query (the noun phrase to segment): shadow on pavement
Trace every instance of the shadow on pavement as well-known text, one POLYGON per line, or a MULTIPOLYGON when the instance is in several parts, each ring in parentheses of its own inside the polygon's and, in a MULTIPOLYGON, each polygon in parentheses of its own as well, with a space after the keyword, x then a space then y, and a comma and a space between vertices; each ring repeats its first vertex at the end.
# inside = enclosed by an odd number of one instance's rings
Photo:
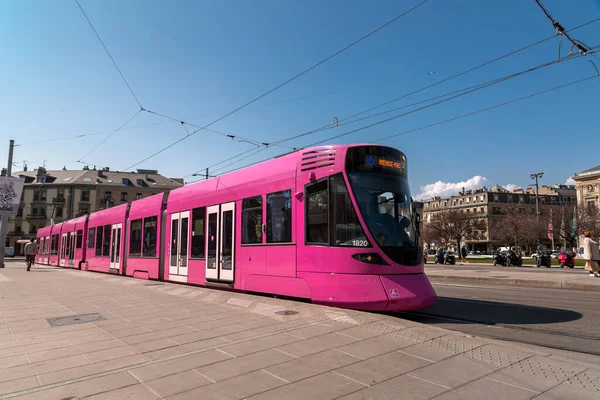
POLYGON ((435 324, 442 324, 446 321, 455 324, 461 320, 467 323, 503 324, 517 325, 540 324, 549 324, 573 321, 582 318, 582 314, 573 311, 562 309, 531 306, 509 303, 493 302, 442 297, 438 297, 436 303, 433 307, 414 313, 402 313, 401 317, 421 322, 426 315, 449 318, 453 320, 436 319, 435 324))

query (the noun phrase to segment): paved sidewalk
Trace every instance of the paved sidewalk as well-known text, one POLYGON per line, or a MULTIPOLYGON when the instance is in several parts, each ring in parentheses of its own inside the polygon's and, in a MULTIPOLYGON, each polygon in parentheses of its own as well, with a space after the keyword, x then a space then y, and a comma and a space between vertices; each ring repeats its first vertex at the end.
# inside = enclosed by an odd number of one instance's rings
POLYGON ((23 264, 11 263, 0 275, 0 398, 33 399, 161 399, 433 399, 600 399, 600 357, 583 359, 578 354, 473 337, 384 315, 337 309, 298 302, 71 270, 36 266, 28 273, 23 264), (52 327, 46 319, 80 315, 76 324, 52 327))
POLYGON ((465 283, 489 285, 512 286, 530 287, 554 289, 591 291, 600 292, 600 278, 590 277, 588 272, 582 269, 574 270, 562 270, 557 268, 547 269, 542 269, 519 267, 493 267, 489 265, 459 264, 455 266, 444 266, 432 264, 425 264, 425 272, 432 283, 465 283), (476 267, 478 268, 461 268, 461 266, 476 267))

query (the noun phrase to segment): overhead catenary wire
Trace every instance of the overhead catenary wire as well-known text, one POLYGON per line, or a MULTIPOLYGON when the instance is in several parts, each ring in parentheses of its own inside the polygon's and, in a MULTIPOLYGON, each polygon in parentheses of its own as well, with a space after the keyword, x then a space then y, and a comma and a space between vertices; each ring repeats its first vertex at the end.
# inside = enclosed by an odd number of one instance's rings
MULTIPOLYGON (((434 123, 423 126, 384 137, 371 142, 374 143, 389 139, 398 136, 407 134, 450 122, 455 120, 464 118, 484 112, 531 98, 558 90, 566 87, 575 85, 596 78, 600 78, 600 75, 597 74, 592 76, 580 79, 544 90, 536 92, 531 94, 498 104, 455 117, 434 123)), ((272 158, 271 157, 259 160, 252 163, 223 172, 221 175, 241 169, 249 167, 265 161, 272 158)))
MULTIPOLYGON (((418 108, 396 116, 380 121, 340 134, 312 143, 302 147, 308 147, 320 144, 330 140, 349 135, 390 121, 437 105, 488 87, 539 69, 558 64, 564 61, 577 59, 582 55, 571 55, 557 61, 556 59, 531 68, 515 73, 465 88, 461 89, 408 105, 361 118, 341 124, 339 125, 345 125, 361 121, 412 106, 433 100, 453 95, 453 96, 418 108)), ((279 141, 273 142, 275 144, 289 141, 331 128, 326 128, 330 125, 323 127, 305 134, 296 135, 279 141)), ((248 158, 267 149, 261 149, 248 156, 235 161, 236 163, 248 158)), ((250 151, 245 151, 244 153, 234 156, 215 164, 218 165, 230 160, 238 157, 250 151)), ((221 169, 211 172, 216 173, 221 169)), ((348 120, 347 117, 342 120, 348 120)), ((526 46, 524 49, 530 46, 526 46)), ((361 113, 354 115, 360 115, 361 113)))
POLYGON ((106 46, 100 36, 89 18, 80 4, 78 0, 75 0, 79 8, 87 21, 94 32, 96 36, 117 70, 121 77, 124 82, 140 108, 140 109, 144 109, 143 108, 138 98, 131 87, 124 75, 106 46))
MULTIPOLYGON (((425 73, 407 76, 398 79, 394 79, 367 84, 360 85, 336 90, 287 99, 247 107, 246 110, 252 109, 261 108, 313 98, 348 92, 354 90, 371 87, 393 82, 397 82, 403 79, 413 78, 423 76, 434 75, 438 71, 429 71, 425 73)), ((184 118, 181 120, 165 116, 168 120, 123 128, 121 131, 146 128, 174 123, 179 123, 184 122, 191 126, 199 127, 198 125, 190 124, 189 120, 197 119, 210 116, 226 114, 227 110, 223 112, 216 112, 195 116, 184 118)), ((53 142, 95 136, 112 133, 113 130, 102 131, 79 134, 23 143, 16 143, 15 147, 50 143, 53 142)), ((226 136, 227 134, 214 130, 206 129, 207 131, 226 136)), ((161 116, 163 115, 150 110, 145 109, 143 110, 161 116)))
POLYGON ((309 144, 303 147, 312 147, 330 140, 340 138, 384 123, 415 113, 466 95, 486 88, 506 81, 544 68, 581 57, 580 55, 572 55, 572 56, 564 58, 559 61, 553 60, 549 62, 502 77, 477 86, 469 90, 463 91, 452 96, 401 114, 390 117, 350 131, 335 135, 319 141, 309 144))
POLYGON ((339 55, 378 32, 415 10, 429 1, 430 0, 423 0, 408 10, 399 15, 348 45, 322 60, 262 94, 217 119, 189 134, 175 141, 125 169, 128 170, 148 160, 180 143, 200 131, 205 129, 239 111, 261 99, 302 76, 339 55))
MULTIPOLYGON (((521 52, 545 42, 556 37, 556 34, 545 39, 536 42, 479 65, 428 86, 421 88, 424 90, 458 77, 492 63, 521 52)), ((15 147, 20 146, 43 144, 58 141, 67 140, 112 133, 113 130, 94 132, 30 142, 20 143, 15 144, 15 147)), ((248 108, 255 108, 264 107, 307 98, 343 92, 356 89, 354 88, 349 88, 335 91, 278 101, 266 104, 253 106, 248 108)), ((272 143, 273 145, 291 140, 327 129, 331 129, 331 123, 321 127, 292 137, 286 138, 281 141, 276 141, 272 143)), ((120 131, 151 127, 171 123, 179 123, 181 120, 171 119, 170 120, 124 128, 120 131)), ((600 21, 600 17, 567 30, 567 32, 571 32, 600 21)), ((184 121, 210 116, 223 114, 226 112, 219 112, 184 118, 184 121)), ((361 113, 346 117, 340 121, 344 121, 372 110, 368 109, 361 113)), ((379 82, 372 84, 359 86, 355 88, 378 85, 386 82, 379 82)), ((377 108, 387 105, 389 101, 376 107, 377 108)), ((227 135, 220 132, 208 130, 215 133, 227 135)), ((416 93, 409 93, 407 97, 416 93)), ((426 73, 426 75, 432 75, 432 73, 426 73)), ((597 58, 596 54, 591 55, 597 58)))
POLYGON ((412 129, 395 134, 383 137, 370 142, 371 143, 375 143, 390 139, 399 136, 422 130, 474 115, 511 104, 519 102, 524 100, 571 86, 596 78, 600 78, 600 74, 587 77, 541 91, 536 92, 516 99, 511 100, 464 114, 448 119, 413 129, 412 129))
POLYGON ((95 146, 78 160, 79 161, 84 158, 91 154, 93 152, 99 147, 103 144, 115 134, 119 131, 142 112, 142 108, 134 114, 118 128, 112 132, 112 133, 99 143, 95 146))
POLYGON ((541 0, 534 0, 537 4, 542 10, 546 16, 552 23, 558 34, 563 35, 571 42, 573 46, 577 47, 584 55, 589 51, 584 45, 584 44, 571 38, 570 36, 561 24, 553 18, 545 7, 541 2, 541 0))

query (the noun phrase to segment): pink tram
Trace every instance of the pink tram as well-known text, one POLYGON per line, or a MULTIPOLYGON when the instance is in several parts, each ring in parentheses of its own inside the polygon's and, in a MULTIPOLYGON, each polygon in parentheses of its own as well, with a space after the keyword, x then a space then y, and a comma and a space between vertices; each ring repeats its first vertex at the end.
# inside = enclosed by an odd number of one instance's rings
POLYGON ((424 273, 419 233, 419 218, 412 203, 407 177, 407 162, 404 153, 390 147, 371 145, 338 145, 312 148, 295 152, 214 178, 94 213, 39 230, 37 235, 41 250, 38 262, 42 263, 142 278, 308 299, 315 303, 358 309, 388 311, 423 309, 433 305, 437 295, 424 273))

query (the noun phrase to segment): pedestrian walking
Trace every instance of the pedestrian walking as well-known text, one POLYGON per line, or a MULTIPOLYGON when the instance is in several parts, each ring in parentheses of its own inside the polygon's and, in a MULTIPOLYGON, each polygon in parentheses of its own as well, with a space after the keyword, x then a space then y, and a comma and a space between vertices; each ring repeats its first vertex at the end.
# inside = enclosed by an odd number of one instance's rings
POLYGON ((599 263, 600 259, 600 249, 597 242, 592 239, 592 231, 585 231, 584 236, 585 238, 583 242, 584 252, 583 257, 586 261, 585 268, 589 273, 590 276, 595 277, 600 277, 599 270, 600 272, 600 267, 599 263))
POLYGON ((468 260, 466 260, 467 254, 467 250, 465 246, 463 244, 461 251, 462 262, 464 263, 468 260))
POLYGON ((34 264, 35 256, 37 252, 37 243, 36 243, 34 238, 32 238, 29 244, 28 242, 25 246, 24 251, 26 258, 27 271, 30 271, 31 265, 34 264))

